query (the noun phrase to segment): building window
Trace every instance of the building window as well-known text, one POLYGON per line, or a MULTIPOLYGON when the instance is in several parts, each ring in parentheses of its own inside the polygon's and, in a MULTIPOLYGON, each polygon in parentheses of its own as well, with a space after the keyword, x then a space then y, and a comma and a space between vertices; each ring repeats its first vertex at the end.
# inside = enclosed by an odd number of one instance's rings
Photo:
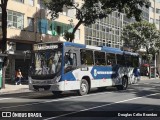
POLYGON ((14 1, 22 3, 24 3, 24 0, 14 0, 14 1))
POLYGON ((7 27, 12 28, 14 28, 23 29, 24 25, 24 15, 22 13, 16 12, 9 10, 7 12, 7 27))
POLYGON ((160 0, 156 0, 156 2, 160 3, 160 0))
POLYGON ((34 31, 34 19, 32 18, 27 17, 29 18, 27 18, 28 24, 28 31, 34 31))
POLYGON ((156 13, 160 14, 160 9, 157 9, 156 7, 156 13))
POLYGON ((34 6, 34 0, 29 0, 28 3, 29 5, 34 6))
POLYGON ((154 12, 154 8, 152 7, 150 7, 150 11, 153 12, 154 12))
POLYGON ((157 19, 156 19, 156 24, 160 25, 159 24, 159 20, 157 19))
POLYGON ((154 23, 154 19, 152 18, 150 18, 150 23, 154 23))

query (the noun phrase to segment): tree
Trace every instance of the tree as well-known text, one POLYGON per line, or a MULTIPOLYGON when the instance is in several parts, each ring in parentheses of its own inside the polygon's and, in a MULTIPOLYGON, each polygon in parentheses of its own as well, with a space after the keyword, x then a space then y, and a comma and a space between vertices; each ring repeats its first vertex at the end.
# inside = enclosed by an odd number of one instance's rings
MULTIPOLYGON (((63 12, 63 8, 65 7, 69 9, 76 9, 76 18, 78 21, 78 22, 75 26, 72 33, 73 35, 66 35, 73 37, 73 36, 80 25, 82 24, 86 25, 84 26, 90 25, 95 23, 97 19, 102 19, 106 17, 113 12, 116 11, 124 13, 125 12, 128 18, 130 18, 134 16, 136 20, 141 20, 141 16, 140 18, 141 12, 142 12, 141 7, 145 7, 149 8, 150 4, 149 0, 82 0, 83 3, 80 5, 73 0, 44 0, 44 2, 46 6, 50 11, 50 12, 52 19, 54 19, 58 17, 60 12, 63 12)), ((67 39, 71 42, 72 42, 74 38, 70 38, 72 39, 67 39)))
MULTIPOLYGON (((126 47, 133 49, 135 51, 139 50, 143 47, 146 51, 146 53, 141 57, 145 57, 145 58, 150 65, 153 58, 155 61, 156 52, 157 54, 160 48, 160 31, 156 29, 156 28, 155 24, 150 23, 146 21, 140 21, 142 22, 137 22, 130 24, 126 25, 123 30, 122 35, 122 39, 124 42, 124 46, 128 46, 126 47)), ((149 77, 151 77, 151 73, 150 71, 149 77)), ((155 76, 156 74, 156 67, 155 69, 155 76)))
MULTIPOLYGON (((8 0, 1 0, 0 6, 2 10, 2 40, 0 42, 0 47, 2 51, 2 53, 6 53, 6 49, 7 37, 7 6, 8 0)), ((5 57, 4 60, 2 67, 3 67, 2 70, 2 88, 5 88, 5 73, 7 66, 8 61, 7 63, 8 60, 7 57, 5 57)))
POLYGON ((137 22, 130 24, 126 25, 123 30, 122 35, 122 39, 124 42, 124 46, 125 46, 132 49, 132 50, 136 51, 141 49, 141 47, 145 48, 146 52, 146 56, 148 60, 149 64, 151 62, 152 58, 155 54, 156 53, 157 53, 160 48, 160 31, 157 30, 155 24, 150 23, 146 21, 140 21, 142 22, 137 22))

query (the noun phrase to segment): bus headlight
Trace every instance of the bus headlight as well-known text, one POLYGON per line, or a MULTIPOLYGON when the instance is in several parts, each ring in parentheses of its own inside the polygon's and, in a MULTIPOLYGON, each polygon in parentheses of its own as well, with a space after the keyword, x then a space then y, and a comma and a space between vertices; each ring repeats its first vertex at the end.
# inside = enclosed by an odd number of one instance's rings
POLYGON ((59 82, 61 78, 61 75, 56 78, 56 82, 59 82))
POLYGON ((54 84, 60 81, 61 77, 62 76, 58 76, 57 78, 57 76, 52 80, 52 84, 54 84))

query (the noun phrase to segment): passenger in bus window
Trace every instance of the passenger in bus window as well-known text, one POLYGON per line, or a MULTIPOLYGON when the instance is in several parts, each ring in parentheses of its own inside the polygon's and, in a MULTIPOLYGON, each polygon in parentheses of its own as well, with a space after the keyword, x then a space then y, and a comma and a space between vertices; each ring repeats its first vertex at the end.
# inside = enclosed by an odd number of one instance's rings
POLYGON ((98 62, 98 58, 96 61, 96 65, 100 65, 99 60, 98 62))
POLYGON ((73 54, 73 66, 76 66, 77 65, 77 61, 76 54, 73 54))
POLYGON ((60 54, 58 62, 56 65, 56 67, 55 72, 59 72, 61 67, 62 56, 60 54))
POLYGON ((49 69, 46 64, 46 62, 47 61, 43 60, 41 62, 41 67, 42 69, 41 74, 45 75, 43 74, 49 74, 49 69))
POLYGON ((81 59, 81 63, 82 65, 86 65, 87 64, 86 55, 87 54, 83 53, 81 59))
POLYGON ((84 65, 85 63, 84 59, 81 59, 81 64, 84 65))
POLYGON ((65 58, 65 66, 66 68, 69 64, 70 65, 69 55, 70 54, 66 53, 65 58))
POLYGON ((81 63, 82 65, 86 65, 87 64, 87 60, 85 59, 81 59, 81 63))
POLYGON ((56 68, 56 60, 53 60, 52 63, 52 70, 51 68, 52 73, 55 73, 56 71, 55 72, 56 68))
POLYGON ((73 53, 70 53, 69 56, 68 60, 69 60, 70 65, 73 65, 73 53))
POLYGON ((107 65, 111 66, 112 64, 113 63, 109 60, 108 59, 107 65))

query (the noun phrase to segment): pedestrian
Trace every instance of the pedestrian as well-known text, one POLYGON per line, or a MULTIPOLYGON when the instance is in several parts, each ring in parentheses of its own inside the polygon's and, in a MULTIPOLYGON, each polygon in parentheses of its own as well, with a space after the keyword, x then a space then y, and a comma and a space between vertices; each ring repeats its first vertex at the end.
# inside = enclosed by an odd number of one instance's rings
POLYGON ((21 85, 21 80, 23 77, 20 69, 18 69, 16 73, 16 83, 14 84, 19 85, 17 84, 21 85))

